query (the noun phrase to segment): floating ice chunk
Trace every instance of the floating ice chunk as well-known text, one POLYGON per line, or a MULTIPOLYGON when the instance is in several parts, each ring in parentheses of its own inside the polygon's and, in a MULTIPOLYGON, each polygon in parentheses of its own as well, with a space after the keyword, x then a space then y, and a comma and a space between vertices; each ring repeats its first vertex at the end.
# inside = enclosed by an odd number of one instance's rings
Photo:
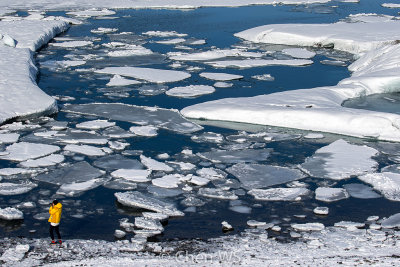
POLYGON ((72 144, 64 147, 64 150, 89 156, 103 156, 107 154, 100 148, 92 146, 86 145, 76 145, 72 144))
POLYGON ((362 182, 368 183, 372 185, 374 189, 382 193, 384 197, 390 200, 396 201, 400 201, 400 173, 382 172, 384 173, 376 173, 363 175, 358 177, 362 182))
POLYGON ((248 220, 247 223, 248 226, 251 227, 259 227, 266 226, 267 224, 266 222, 262 222, 254 220, 248 220))
POLYGON ((82 161, 77 163, 60 167, 48 173, 43 174, 33 177, 33 179, 44 182, 60 185, 66 183, 83 182, 92 180, 101 176, 105 173, 105 172, 93 167, 85 161, 82 161))
POLYGON ((60 195, 65 195, 71 197, 83 192, 88 191, 97 187, 105 183, 106 181, 105 179, 97 178, 99 179, 94 179, 83 182, 76 182, 69 184, 62 184, 56 193, 60 195))
POLYGON ((309 133, 303 137, 306 139, 320 139, 324 138, 324 135, 319 133, 309 133))
POLYGON ((104 34, 111 33, 118 31, 118 29, 116 28, 109 28, 99 27, 99 28, 91 30, 92 33, 100 34, 104 34))
POLYGON ((51 155, 37 159, 32 160, 28 160, 24 162, 21 162, 20 165, 24 167, 29 167, 33 168, 38 167, 43 167, 52 166, 60 163, 64 161, 65 159, 66 158, 62 155, 56 154, 51 154, 51 155))
POLYGON ((342 186, 347 190, 351 197, 363 199, 380 198, 381 196, 374 191, 373 190, 371 187, 361 184, 351 183, 353 184, 346 184, 342 186))
POLYGON ((261 75, 255 75, 251 77, 254 79, 264 81, 273 81, 276 79, 270 75, 272 74, 263 74, 261 75))
POLYGON ((146 212, 142 212, 142 216, 145 218, 159 221, 164 221, 168 219, 170 217, 167 215, 162 213, 146 212))
POLYGON ((195 173, 202 177, 206 178, 209 180, 214 180, 223 179, 227 177, 227 173, 221 170, 213 168, 204 168, 197 170, 195 173))
POLYGON ((4 144, 15 143, 17 142, 20 136, 20 134, 14 133, 3 133, 1 134, 0 135, 0 144, 4 144))
POLYGON ((210 198, 221 199, 230 200, 234 200, 238 199, 238 196, 234 193, 230 191, 225 191, 219 188, 200 188, 198 192, 199 195, 210 198))
POLYGON ((0 156, 0 159, 6 160, 21 161, 25 161, 29 159, 33 159, 49 155, 60 150, 58 146, 43 144, 33 143, 22 142, 18 142, 20 143, 15 143, 7 147, 5 151, 8 154, 0 156))
POLYGON ((138 160, 134 159, 130 159, 118 154, 116 155, 111 155, 100 158, 93 162, 94 166, 107 170, 126 169, 144 169, 144 167, 138 160))
POLYGON ((147 182, 151 180, 148 178, 151 173, 151 170, 131 169, 119 169, 111 173, 111 176, 118 178, 122 178, 133 182, 147 182))
POLYGON ((165 92, 168 96, 170 96, 186 98, 196 97, 208 94, 211 94, 215 92, 215 88, 211 86, 205 85, 191 85, 187 86, 177 87, 172 88, 165 92))
POLYGON ((309 190, 305 188, 272 188, 268 189, 253 189, 247 192, 251 195, 257 200, 270 201, 293 201, 300 200, 302 195, 303 196, 310 194, 310 190, 309 190))
POLYGON ((316 53, 303 48, 289 48, 281 50, 283 53, 291 56, 291 57, 303 59, 308 59, 313 58, 316 54, 316 53))
POLYGON ((341 188, 334 188, 322 187, 318 187, 315 191, 315 198, 318 200, 326 202, 331 202, 340 200, 348 198, 349 196, 348 192, 345 189, 341 188))
POLYGON ((16 265, 15 264, 23 259, 28 251, 29 251, 30 247, 28 244, 23 245, 19 244, 14 248, 10 248, 5 250, 3 254, 0 258, 0 260, 1 260, 12 265, 16 265))
POLYGON ((400 4, 392 3, 384 3, 383 2, 382 7, 391 8, 400 8, 400 4))
POLYGON ((153 185, 149 185, 147 188, 147 191, 157 197, 163 198, 168 197, 175 197, 180 195, 184 192, 180 189, 176 188, 166 188, 153 185))
POLYGON ((122 104, 114 103, 109 104, 93 103, 95 104, 71 105, 65 106, 63 111, 89 115, 99 116, 118 121, 125 121, 143 125, 150 125, 176 132, 183 133, 191 133, 203 129, 202 127, 183 118, 176 110, 157 108, 145 107, 122 104))
POLYGON ((233 86, 233 83, 221 82, 217 82, 212 86, 219 88, 228 88, 233 86))
POLYGON ((199 135, 193 135, 191 138, 193 141, 201 143, 206 142, 217 143, 221 143, 224 141, 224 137, 222 134, 210 132, 205 132, 199 135))
POLYGON ((321 231, 325 229, 325 226, 321 223, 305 223, 303 224, 291 224, 291 227, 296 230, 299 231, 321 231))
POLYGON ((108 143, 110 148, 116 150, 123 150, 128 146, 131 144, 123 142, 115 141, 109 141, 108 143))
POLYGON ((175 31, 148 31, 141 34, 154 37, 175 37, 173 36, 180 37, 184 37, 188 35, 186 34, 178 33, 175 31))
POLYGON ((149 55, 153 54, 153 51, 142 46, 138 45, 126 45, 120 48, 124 50, 116 50, 108 52, 107 55, 111 57, 121 57, 138 56, 149 55))
POLYGON ((189 162, 182 162, 172 161, 168 161, 168 163, 172 165, 176 165, 177 166, 176 168, 181 171, 187 171, 192 170, 196 168, 196 165, 193 164, 189 162))
POLYGON ((400 226, 400 213, 396 213, 398 214, 395 214, 386 219, 382 220, 381 225, 384 228, 399 228, 400 226))
POLYGON ((246 189, 252 189, 269 187, 269 186, 281 184, 300 179, 304 178, 305 176, 302 172, 298 170, 285 167, 273 166, 269 165, 253 164, 248 164, 240 163, 226 169, 226 171, 230 173, 239 179, 242 184, 242 187, 246 189))
POLYGON ((137 192, 125 192, 123 193, 119 192, 114 194, 118 201, 123 205, 151 210, 157 212, 163 213, 169 216, 184 216, 184 213, 176 209, 175 205, 165 202, 161 201, 158 199, 144 195, 143 193, 137 192))
POLYGON ((241 79, 244 77, 242 75, 238 75, 223 73, 216 73, 204 72, 199 74, 200 76, 211 80, 222 81, 227 81, 241 79))
POLYGON ((320 63, 325 65, 340 66, 347 66, 346 62, 338 60, 321 60, 320 63))
POLYGON ((205 63, 208 64, 216 68, 249 68, 265 66, 277 66, 275 65, 282 66, 304 66, 313 64, 313 61, 304 59, 279 60, 277 59, 246 59, 242 60, 234 60, 214 61, 210 61, 205 63))
POLYGON ((377 221, 379 218, 379 216, 369 216, 367 219, 367 221, 377 221))
POLYGON ((119 239, 126 237, 124 236, 126 236, 126 232, 117 229, 116 231, 115 229, 114 236, 119 239))
POLYGON ((365 227, 365 223, 361 223, 348 221, 341 221, 334 224, 335 227, 339 227, 348 229, 361 228, 365 227))
POLYGON ((20 184, 12 183, 0 183, 0 195, 16 195, 23 194, 28 192, 34 188, 37 187, 37 184, 31 183, 24 183, 20 184))
POLYGON ((227 231, 232 231, 233 229, 233 228, 228 222, 224 221, 222 222, 221 223, 222 227, 222 231, 226 232, 227 231))
POLYGON ((114 75, 106 85, 107 86, 125 86, 137 84, 140 84, 141 82, 134 80, 123 78, 122 76, 118 75, 114 75))
POLYGON ((110 122, 106 120, 94 120, 92 121, 88 121, 80 123, 76 125, 76 128, 92 130, 96 130, 105 128, 110 127, 115 125, 115 122, 110 122))
POLYGON ((133 190, 137 188, 137 184, 133 182, 123 179, 116 179, 109 181, 102 185, 105 187, 110 189, 119 190, 133 190))
POLYGON ((15 48, 13 47, 16 47, 16 43, 17 43, 15 39, 14 39, 10 36, 7 34, 5 34, 1 40, 4 44, 5 45, 15 48))
POLYGON ((20 174, 22 175, 27 174, 31 174, 37 172, 37 170, 33 170, 21 168, 3 168, 1 169, 0 170, 0 175, 5 176, 11 176, 20 174))
POLYGON ((188 78, 191 76, 189 73, 181 71, 167 70, 157 69, 151 68, 129 67, 108 67, 103 69, 94 71, 97 73, 104 74, 122 75, 120 76, 132 77, 138 79, 156 83, 163 83, 180 81, 188 78))
POLYGON ((271 149, 247 149, 243 150, 234 150, 236 151, 221 150, 199 153, 198 155, 203 158, 207 159, 215 163, 229 163, 252 162, 256 162, 265 160, 270 156, 271 149))
POLYGON ((140 155, 140 159, 143 165, 144 165, 149 169, 150 169, 154 171, 161 171, 170 172, 174 170, 173 168, 162 162, 160 162, 150 158, 143 155, 140 155))
POLYGON ((253 57, 258 58, 263 56, 265 54, 253 52, 248 52, 236 49, 224 49, 222 50, 213 50, 195 53, 170 53, 168 54, 170 58, 170 59, 174 60, 183 61, 198 61, 213 60, 228 57, 253 57))
POLYGON ((69 48, 82 47, 91 45, 94 43, 91 41, 65 41, 67 42, 53 43, 49 43, 49 45, 58 47, 69 48))
POLYGON ((252 208, 247 206, 242 205, 239 205, 235 206, 230 206, 229 209, 235 212, 245 214, 250 214, 252 210, 252 208))
POLYGON ((15 208, 8 207, 3 209, 1 207, 0 210, 0 219, 7 220, 22 220, 23 218, 23 212, 15 208))
POLYGON ((67 15, 71 15, 73 16, 87 18, 92 17, 105 16, 112 15, 116 14, 116 12, 108 9, 100 9, 102 10, 96 9, 88 9, 90 10, 76 11, 71 11, 66 13, 67 15))
POLYGON ((16 208, 25 208, 29 209, 37 207, 35 206, 37 205, 33 202, 24 202, 22 203, 21 203, 17 205, 16 204, 16 208))
POLYGON ((318 207, 314 208, 313 212, 318 215, 328 215, 329 213, 329 208, 327 207, 318 207))
POLYGON ((154 126, 133 126, 128 129, 136 135, 140 136, 153 137, 158 135, 157 130, 158 128, 154 126))
POLYGON ((176 174, 171 174, 173 175, 167 175, 160 178, 153 179, 152 182, 153 185, 164 188, 177 188, 181 182, 180 180, 181 176, 176 174))
POLYGON ((200 186, 203 186, 209 183, 211 181, 208 179, 203 177, 195 176, 197 175, 192 175, 190 181, 189 179, 190 183, 200 186))
POLYGON ((108 128, 107 128, 103 131, 102 132, 103 135, 106 136, 113 138, 127 138, 132 137, 135 135, 117 126, 113 126, 108 128))
POLYGON ((156 41, 156 43, 163 44, 177 44, 185 42, 186 40, 182 38, 176 38, 172 39, 164 40, 156 41))
POLYGON ((328 178, 338 180, 345 179, 357 175, 361 175, 365 173, 372 172, 377 168, 378 163, 371 158, 379 153, 376 149, 365 146, 353 145, 341 139, 317 150, 313 156, 306 159, 305 163, 303 163, 300 167, 312 176, 322 178, 328 178), (357 158, 357 164, 354 164, 353 159, 357 158))
POLYGON ((136 217, 135 220, 135 227, 148 230, 153 230, 163 232, 164 229, 160 222, 157 220, 152 219, 148 218, 140 217, 136 217))

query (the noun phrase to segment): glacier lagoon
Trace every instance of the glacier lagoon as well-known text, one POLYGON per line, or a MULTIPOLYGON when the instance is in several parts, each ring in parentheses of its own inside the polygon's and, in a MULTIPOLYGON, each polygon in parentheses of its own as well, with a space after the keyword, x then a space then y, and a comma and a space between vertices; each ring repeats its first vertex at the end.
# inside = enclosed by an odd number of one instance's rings
MULTIPOLYGON (((340 221, 365 221, 368 216, 375 215, 386 217, 400 211, 396 202, 388 200, 384 197, 367 199, 353 197, 331 202, 317 201, 313 194, 317 188, 346 188, 346 184, 365 184, 356 177, 399 163, 398 145, 374 140, 352 138, 324 133, 313 137, 310 132, 232 123, 221 124, 204 121, 186 121, 170 108, 178 110, 197 103, 229 97, 246 97, 304 88, 333 85, 350 75, 346 67, 353 61, 352 55, 327 48, 306 48, 315 52, 312 63, 300 66, 261 66, 245 68, 215 68, 201 60, 179 61, 170 58, 187 53, 213 52, 205 56, 206 62, 220 59, 249 60, 252 65, 258 59, 293 61, 293 57, 281 51, 289 46, 248 43, 236 38, 233 34, 259 25, 285 23, 333 23, 353 13, 375 12, 396 15, 396 11, 383 8, 368 1, 362 1, 358 4, 346 3, 304 6, 266 6, 231 8, 205 8, 194 10, 120 10, 110 17, 87 18, 82 25, 75 25, 38 52, 36 60, 40 68, 38 84, 46 93, 57 98, 60 110, 53 121, 47 118, 34 118, 23 127, 3 126, 5 133, 18 133, 20 142, 40 143, 62 147, 65 167, 48 163, 46 169, 32 168, 19 174, 16 169, 21 164, 1 154, 2 182, 18 183, 33 182, 38 186, 27 185, 28 193, 2 196, 4 206, 20 206, 24 213, 24 221, 2 222, 1 236, 47 237, 45 209, 55 195, 64 203, 63 238, 86 238, 114 240, 114 229, 121 229, 119 219, 128 218, 132 222, 141 212, 118 203, 114 193, 126 189, 135 190, 174 204, 186 216, 169 218, 162 235, 156 235, 153 240, 207 238, 221 236, 221 221, 227 221, 236 228, 231 234, 246 230, 248 220, 271 222, 283 228, 282 232, 270 231, 271 235, 281 239, 290 238, 289 231, 291 223, 320 222, 328 226, 340 221), (311 191, 296 200, 281 195, 281 201, 259 201, 247 193, 251 184, 244 183, 257 177, 264 179, 261 171, 274 169, 274 187, 307 187, 311 191), (199 84, 213 86, 216 82, 198 75, 204 72, 228 73, 244 76, 239 80, 231 80, 232 86, 228 88, 216 88, 215 92, 195 97, 179 98, 169 96, 164 93, 172 88, 199 84), (164 188, 150 182, 137 182, 142 177, 136 172, 133 178, 127 174, 117 177, 110 176, 114 170, 136 170, 151 169, 150 179, 164 179, 170 188, 164 188), (348 169, 347 162, 329 159, 342 156, 346 160, 346 152, 354 150, 364 155, 376 149, 357 170, 348 169), (122 74, 125 83, 107 85, 118 73, 105 74, 105 69, 127 67, 149 68, 145 75, 131 69, 122 74), (95 126, 83 132, 76 124, 95 120, 109 120, 117 125, 95 126), (331 167, 349 175, 343 181, 330 177, 331 167), (329 207, 329 216, 314 215, 313 209, 319 206, 329 207), (145 134, 132 133, 131 126, 150 126, 156 127, 143 129, 145 134), (303 171, 304 175, 287 180, 287 169, 297 172, 303 171), (251 76, 271 74, 275 81, 261 81, 251 76), (231 174, 228 169, 237 164, 248 172, 231 174), (39 173, 48 171, 52 179, 59 177, 58 183, 42 182, 47 176, 39 173), (111 167, 103 162, 110 162, 107 154, 124 156, 116 158, 111 167), (100 111, 93 108, 85 109, 83 105, 93 103, 102 107, 100 111), (331 150, 317 151, 344 138, 331 150), (152 75, 153 69, 178 71, 152 75), (72 151, 63 147, 70 143, 81 146, 72 151), (159 164, 143 160, 140 155, 157 160, 159 164), (78 188, 69 186, 59 187, 69 177, 67 185, 76 184, 78 188), (298 167, 308 159, 307 170, 298 167), (132 113, 142 115, 132 121, 132 113), (282 184, 276 183, 281 172, 282 184), (322 164, 328 164, 329 168, 321 170, 322 164), (174 178, 164 177, 171 173, 176 174, 174 178), (82 166, 83 161, 95 167, 82 166), (68 175, 72 165, 75 173, 68 175), (177 119, 171 125, 170 117, 177 119), (19 204, 33 202, 32 206, 19 204), (120 103, 117 110, 114 103, 120 103), (91 149, 82 145, 92 145, 91 149)), ((9 185, 1 190, 10 193, 15 186, 9 185)), ((5 141, 0 152, 8 153, 5 141)), ((49 15, 64 15, 64 13, 48 12, 49 15)), ((358 158, 356 152, 350 159, 358 158)))

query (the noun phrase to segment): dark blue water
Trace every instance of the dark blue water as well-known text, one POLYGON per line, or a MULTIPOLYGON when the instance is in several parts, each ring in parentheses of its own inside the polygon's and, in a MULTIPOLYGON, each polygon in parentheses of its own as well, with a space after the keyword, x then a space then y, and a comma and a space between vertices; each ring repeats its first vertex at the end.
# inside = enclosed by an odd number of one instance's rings
MULTIPOLYGON (((224 72, 243 75, 243 79, 234 82, 232 88, 217 88, 215 93, 191 99, 169 97, 164 94, 149 97, 139 94, 140 85, 116 89, 105 89, 109 76, 90 73, 75 72, 80 68, 101 68, 107 66, 138 66, 165 69, 170 69, 171 61, 161 55, 178 50, 173 46, 153 43, 161 38, 144 38, 141 34, 149 30, 174 31, 188 34, 190 38, 205 39, 207 44, 196 46, 196 50, 208 50, 213 46, 223 49, 244 44, 232 34, 253 27, 267 24, 288 23, 332 23, 344 18, 350 14, 375 12, 395 15, 397 11, 380 7, 381 1, 363 1, 357 4, 334 2, 325 5, 297 6, 258 6, 234 8, 205 8, 194 10, 117 10, 116 19, 87 19, 84 24, 71 27, 62 37, 95 39, 93 48, 64 49, 46 45, 38 54, 37 60, 39 65, 49 60, 65 60, 64 56, 70 54, 79 55, 92 54, 101 56, 104 48, 100 45, 111 41, 110 36, 93 34, 89 31, 99 27, 118 28, 118 32, 130 32, 143 38, 143 46, 159 53, 156 57, 132 57, 128 59, 109 59, 88 61, 85 65, 56 71, 40 66, 39 86, 48 94, 74 97, 76 99, 66 102, 75 104, 96 102, 107 103, 117 102, 145 106, 181 109, 189 105, 227 97, 246 97, 288 90, 333 85, 350 75, 347 68, 320 64, 320 60, 329 59, 324 55, 334 52, 327 49, 319 49, 312 65, 304 67, 271 66, 246 69, 225 69, 217 70, 205 64, 193 62, 183 63, 189 66, 199 66, 210 72, 224 72), (250 76, 268 73, 275 77, 274 82, 253 80, 250 76), (115 93, 127 93, 126 97, 105 95, 111 91, 115 93)), ((229 201, 204 199, 207 203, 194 213, 187 212, 184 217, 170 219, 164 233, 155 239, 166 240, 177 238, 207 238, 222 235, 220 222, 226 220, 233 225, 236 233, 244 229, 248 219, 270 222, 277 219, 284 232, 276 235, 287 236, 286 227, 294 222, 319 221, 327 225, 343 220, 363 221, 369 215, 387 216, 400 211, 396 203, 382 198, 366 200, 352 198, 332 203, 322 203, 311 197, 300 202, 258 202, 248 195, 239 196, 246 206, 253 208, 251 214, 241 214, 229 210, 229 201), (322 217, 314 215, 312 211, 315 206, 326 206, 330 208, 330 216, 322 217), (306 219, 298 219, 292 215, 307 215, 306 219)), ((62 199, 65 208, 61 230, 65 239, 80 238, 92 238, 113 240, 114 230, 119 228, 119 219, 128 217, 132 223, 139 211, 120 206, 113 195, 117 190, 99 187, 72 198, 62 199), (84 214, 84 218, 74 218, 72 214, 84 214)), ((147 156, 154 157, 161 153, 176 155, 184 149, 191 149, 193 153, 206 152, 222 146, 208 142, 197 143, 191 140, 191 134, 179 134, 160 129, 158 136, 153 138, 136 137, 123 140, 131 145, 126 149, 141 150, 147 156)), ((295 166, 301 163, 317 149, 342 136, 328 135, 328 140, 289 140, 260 144, 265 147, 274 149, 272 155, 261 163, 283 166, 295 166)), ((0 222, 0 236, 22 236, 47 237, 47 222, 33 219, 34 214, 45 211, 40 207, 30 210, 24 210, 25 221, 17 223, 0 222), (30 234, 33 228, 36 232, 30 234)), ((26 194, 1 198, 3 207, 20 201, 36 201, 49 198, 57 191, 58 186, 40 182, 38 187, 26 194), (49 190, 50 194, 42 196, 43 190, 49 190)), ((211 84, 215 82, 200 77, 192 72, 192 77, 183 81, 167 84, 169 88, 194 84, 211 84)), ((60 121, 68 121, 70 125, 91 119, 83 116, 72 118, 62 110, 65 102, 59 101, 61 111, 54 117, 60 121)), ((237 130, 204 125, 204 130, 195 134, 209 131, 227 136, 238 134, 237 130)), ((302 180, 308 184, 311 190, 317 187, 320 179, 309 177, 302 180)), ((377 158, 381 167, 394 163, 386 157, 377 158)), ((183 199, 183 195, 169 199, 183 209, 179 202, 183 199)), ((301 132, 287 129, 273 129, 279 132, 297 134, 301 132)), ((133 125, 125 122, 116 122, 122 128, 127 130, 133 125)), ((15 163, 0 161, 0 167, 14 167, 15 163)), ((355 178, 341 182, 334 187, 359 181, 355 178)), ((83 157, 85 161, 91 163, 97 158, 83 157)), ((349 64, 351 57, 343 53, 337 55, 348 59, 349 64)), ((260 46, 252 51, 261 51, 269 46, 260 46)), ((75 162, 75 158, 67 157, 67 162, 75 162)), ((138 190, 146 192, 145 186, 141 185, 138 190)), ((64 13, 48 13, 60 16, 64 13)), ((130 157, 138 160, 138 155, 130 157)), ((29 135, 29 131, 21 135, 29 135)), ((233 144, 226 141, 225 145, 233 144)))

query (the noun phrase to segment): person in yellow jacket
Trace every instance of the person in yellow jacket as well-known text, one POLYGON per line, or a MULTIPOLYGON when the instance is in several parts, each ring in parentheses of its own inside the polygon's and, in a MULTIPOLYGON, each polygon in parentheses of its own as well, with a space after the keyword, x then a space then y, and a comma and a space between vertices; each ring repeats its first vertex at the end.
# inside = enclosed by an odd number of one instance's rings
POLYGON ((62 244, 61 236, 59 230, 59 226, 61 218, 62 208, 62 204, 60 203, 56 200, 55 199, 52 203, 50 209, 49 207, 49 212, 50 216, 48 222, 50 222, 50 228, 49 230, 51 238, 52 239, 51 244, 56 244, 56 242, 54 240, 54 235, 53 231, 55 230, 56 233, 58 238, 58 243, 61 244, 62 244))

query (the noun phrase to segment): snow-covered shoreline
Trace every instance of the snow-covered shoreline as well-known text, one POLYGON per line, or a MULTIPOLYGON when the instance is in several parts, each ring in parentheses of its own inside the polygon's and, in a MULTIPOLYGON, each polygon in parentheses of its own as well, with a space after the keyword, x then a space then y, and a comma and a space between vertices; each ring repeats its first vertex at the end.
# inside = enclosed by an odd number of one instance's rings
POLYGON ((400 56, 400 45, 395 43, 400 37, 397 29, 400 25, 399 21, 390 17, 367 14, 349 17, 351 23, 345 22, 340 22, 332 24, 299 24, 269 25, 253 28, 236 34, 237 37, 253 42, 305 46, 332 46, 336 49, 353 53, 358 59, 348 68, 352 72, 352 76, 341 81, 335 86, 330 86, 281 92, 253 97, 229 98, 202 103, 184 108, 181 112, 187 118, 248 123, 334 133, 363 138, 372 138, 389 141, 400 141, 400 116, 395 114, 348 108, 342 107, 342 103, 347 99, 379 93, 389 93, 399 91, 400 80, 399 76, 400 70, 398 63, 400 56))
POLYGON ((40 20, 21 20, 19 21, 0 21, 0 34, 12 38, 9 40, 14 40, 15 48, 11 41, 11 46, 4 44, 0 45, 0 83, 0 124, 12 119, 28 117, 32 115, 49 114, 57 112, 58 108, 55 100, 43 92, 36 84, 36 78, 38 71, 33 58, 33 53, 49 41, 58 34, 68 29, 69 25, 67 22, 60 20, 50 20, 46 21, 40 20))

